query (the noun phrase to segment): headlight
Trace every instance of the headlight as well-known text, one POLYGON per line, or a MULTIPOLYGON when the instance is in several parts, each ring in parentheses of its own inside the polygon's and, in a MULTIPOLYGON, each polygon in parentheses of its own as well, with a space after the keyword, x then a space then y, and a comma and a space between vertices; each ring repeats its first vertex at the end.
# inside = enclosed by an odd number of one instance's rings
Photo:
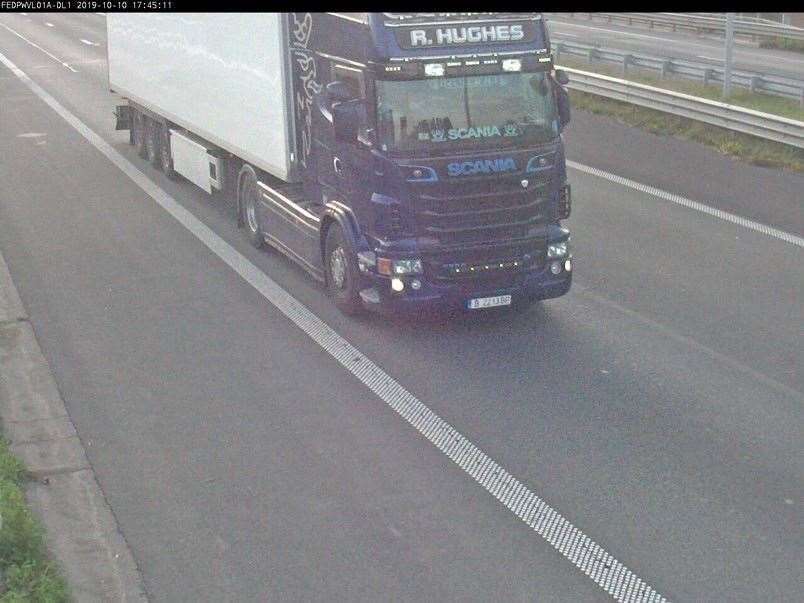
POLYGON ((391 260, 383 258, 378 258, 377 263, 377 269, 380 274, 384 274, 389 276, 394 275, 423 274, 423 267, 422 262, 419 258, 413 259, 391 260))
POLYGON ((568 255, 569 248, 568 241, 561 241, 563 242, 553 243, 548 245, 548 253, 547 251, 548 258, 562 258, 568 255))

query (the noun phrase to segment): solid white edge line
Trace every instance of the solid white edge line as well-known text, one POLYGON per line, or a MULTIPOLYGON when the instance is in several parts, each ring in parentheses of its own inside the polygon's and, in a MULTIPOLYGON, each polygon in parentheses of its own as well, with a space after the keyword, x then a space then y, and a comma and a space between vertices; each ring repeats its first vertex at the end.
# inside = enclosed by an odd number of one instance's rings
POLYGON ((0 60, 43 101, 156 202, 328 353, 462 469, 566 558, 588 576, 593 572, 595 582, 620 602, 628 600, 644 603, 651 599, 664 603, 668 600, 584 534, 556 510, 539 497, 402 386, 319 318, 146 176, 135 166, 31 79, 0 52, 0 60), (555 530, 547 531, 556 521, 563 523, 573 539, 581 538, 584 544, 568 551, 559 548, 561 544, 555 530), (516 488, 526 492, 527 504, 515 506, 509 497, 500 493, 516 488), (591 566, 586 554, 587 550, 594 550, 591 566), (621 596, 612 594, 621 591, 627 581, 628 587, 621 596), (428 425, 435 425, 435 429, 425 431, 428 425))
POLYGON ((585 165, 567 159, 566 166, 570 168, 605 179, 618 184, 659 198, 738 225, 761 233, 791 244, 804 248, 804 238, 798 236, 707 205, 687 198, 681 195, 672 193, 585 165))

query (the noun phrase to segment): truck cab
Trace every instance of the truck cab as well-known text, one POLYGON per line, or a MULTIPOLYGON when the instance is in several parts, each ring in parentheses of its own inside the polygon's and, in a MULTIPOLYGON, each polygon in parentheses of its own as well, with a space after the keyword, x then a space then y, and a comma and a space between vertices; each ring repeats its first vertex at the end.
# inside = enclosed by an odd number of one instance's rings
MULTIPOLYGON (((327 247, 327 235, 322 233, 322 267, 329 287, 342 309, 368 308, 391 312, 440 306, 473 309, 562 296, 571 288, 572 264, 568 230, 560 225, 570 214, 570 188, 567 183, 561 130, 570 118, 567 95, 553 69, 545 24, 538 13, 377 13, 328 16, 330 24, 315 38, 316 17, 307 20, 308 48, 317 48, 315 71, 331 75, 315 82, 308 115, 301 119, 302 163, 303 195, 338 217, 339 240, 327 247), (364 54, 354 57, 360 36, 337 32, 363 24, 364 54), (351 39, 352 56, 346 48, 319 49, 328 41, 335 45, 351 39)), ((297 60, 297 83, 303 90, 312 83, 302 61, 297 60)), ((333 221, 322 218, 323 229, 333 221)))

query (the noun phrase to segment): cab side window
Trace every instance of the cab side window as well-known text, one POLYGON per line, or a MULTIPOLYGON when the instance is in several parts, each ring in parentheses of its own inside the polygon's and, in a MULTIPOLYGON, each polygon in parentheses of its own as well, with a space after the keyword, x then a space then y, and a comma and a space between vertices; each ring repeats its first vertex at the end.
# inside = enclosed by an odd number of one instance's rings
MULTIPOLYGON (((363 72, 359 69, 345 65, 333 63, 331 73, 332 81, 341 81, 347 84, 352 94, 354 99, 364 100, 366 97, 366 87, 363 72)), ((358 137, 368 140, 371 140, 371 130, 369 129, 367 109, 364 102, 361 107, 362 115, 358 137)))

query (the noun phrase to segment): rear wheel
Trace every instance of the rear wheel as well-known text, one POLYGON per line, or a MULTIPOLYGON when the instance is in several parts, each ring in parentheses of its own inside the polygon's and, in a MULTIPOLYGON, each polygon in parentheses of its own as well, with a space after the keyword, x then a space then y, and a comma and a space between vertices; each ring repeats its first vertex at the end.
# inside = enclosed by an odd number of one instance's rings
POLYGON ((161 124, 153 119, 146 117, 145 128, 145 138, 144 142, 145 150, 145 157, 154 167, 158 167, 160 163, 159 142, 161 124))
POLYGON ((352 315, 360 313, 363 309, 359 294, 359 274, 355 259, 347 244, 340 225, 334 223, 329 229, 326 236, 324 265, 328 290, 337 308, 345 314, 352 315))
POLYGON ((144 159, 146 156, 145 142, 146 134, 146 117, 139 110, 133 110, 132 138, 135 149, 138 155, 144 159))
POLYGON ((166 125, 160 124, 159 149, 159 166, 168 178, 175 179, 176 175, 174 168, 170 144, 170 134, 169 127, 166 125))
POLYGON ((245 226, 247 235, 250 242, 254 247, 259 249, 265 246, 265 242, 263 233, 259 219, 259 214, 257 209, 258 197, 258 182, 256 174, 253 168, 248 165, 244 165, 240 172, 238 180, 238 206, 242 222, 245 226))

